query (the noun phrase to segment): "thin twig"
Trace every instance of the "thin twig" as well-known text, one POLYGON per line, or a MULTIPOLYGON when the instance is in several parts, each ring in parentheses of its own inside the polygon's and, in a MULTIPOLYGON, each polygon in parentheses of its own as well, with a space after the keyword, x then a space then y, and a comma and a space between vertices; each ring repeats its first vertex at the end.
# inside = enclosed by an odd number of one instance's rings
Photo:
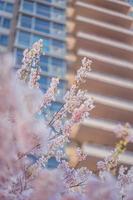
POLYGON ((62 104, 62 105, 59 109, 54 115, 48 124, 48 125, 52 125, 51 124, 57 115, 61 110, 63 108, 64 104, 62 104))

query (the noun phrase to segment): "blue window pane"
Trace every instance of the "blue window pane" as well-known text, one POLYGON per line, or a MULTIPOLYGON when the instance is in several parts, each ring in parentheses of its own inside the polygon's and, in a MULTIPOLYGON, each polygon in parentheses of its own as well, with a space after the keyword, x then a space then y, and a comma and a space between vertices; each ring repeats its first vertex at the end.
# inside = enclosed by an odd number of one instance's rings
POLYGON ((31 28, 32 24, 32 18, 30 16, 24 15, 22 16, 21 17, 21 25, 22 27, 31 28))
POLYGON ((2 20, 2 16, 0 16, 0 25, 1 27, 2 20))
POLYGON ((66 62, 64 60, 56 58, 52 58, 51 62, 52 64, 53 70, 56 70, 56 75, 59 76, 63 76, 64 77, 66 75, 66 71, 67 67, 66 66, 66 62))
POLYGON ((37 35, 32 35, 32 41, 31 39, 32 44, 38 41, 38 40, 43 39, 41 37, 43 36, 37 35))
POLYGON ((44 76, 41 76, 39 80, 40 86, 40 88, 48 88, 48 87, 50 83, 50 79, 44 76))
POLYGON ((53 1, 51 0, 44 0, 47 2, 51 3, 53 1))
POLYGON ((60 15, 64 15, 65 14, 64 10, 58 8, 54 8, 54 12, 57 16, 60 15))
POLYGON ((127 0, 127 2, 131 4, 132 5, 133 5, 133 1, 131 0, 127 0))
POLYGON ((53 58, 52 59, 52 64, 56 66, 64 66, 65 65, 65 61, 61 59, 53 58))
POLYGON ((8 41, 9 39, 7 35, 0 35, 0 44, 4 46, 7 46, 8 45, 8 41))
POLYGON ((133 12, 129 12, 129 16, 133 17, 133 12))
POLYGON ((53 23, 53 28, 59 30, 65 30, 65 25, 56 23, 53 23))
POLYGON ((46 56, 41 56, 40 59, 40 65, 42 70, 46 72, 48 72, 48 66, 49 58, 46 56))
POLYGON ((16 54, 17 64, 21 64, 23 56, 23 51, 21 49, 17 49, 16 54))
POLYGON ((39 19, 35 19, 35 30, 42 32, 49 33, 50 23, 50 22, 43 20, 39 19))
POLYGON ((37 11, 36 9, 37 14, 48 17, 50 17, 51 11, 50 6, 49 6, 42 4, 38 3, 37 5, 37 9, 36 7, 37 11))
POLYGON ((4 10, 4 2, 0 1, 0 10, 4 10))
POLYGON ((33 2, 30 0, 24 0, 23 4, 23 8, 24 10, 33 12, 33 11, 34 7, 33 9, 34 5, 33 2))
POLYGON ((54 169, 58 167, 59 163, 56 159, 56 158, 53 157, 49 159, 47 164, 47 168, 50 169, 54 169))
POLYGON ((10 28, 11 24, 11 20, 6 18, 4 18, 3 21, 3 27, 6 28, 10 28))
POLYGON ((51 110, 54 112, 56 112, 61 108, 62 104, 61 103, 53 102, 50 109, 51 110))
POLYGON ((64 7, 65 5, 66 7, 66 4, 67 0, 54 0, 54 4, 55 3, 64 7))
MULTIPOLYGON (((40 86, 40 88, 44 95, 46 93, 47 89, 48 88, 44 88, 40 86)), ((44 117, 44 116, 43 115, 43 117, 44 117)))
POLYGON ((13 4, 11 3, 7 3, 5 7, 5 10, 8 12, 12 13, 13 11, 13 4))
POLYGON ((60 80, 58 87, 61 89, 64 89, 66 86, 66 81, 60 80))
POLYGON ((59 48, 64 48, 65 46, 64 42, 62 42, 58 40, 52 40, 52 45, 59 48))
POLYGON ((40 58, 41 65, 42 64, 46 64, 44 63, 48 64, 49 60, 50 59, 46 56, 43 56, 43 54, 40 58))
POLYGON ((44 44, 44 52, 49 52, 51 43, 50 39, 46 39, 45 37, 44 44))
POLYGON ((18 38, 18 42, 23 45, 27 47, 30 45, 30 34, 27 32, 19 32, 18 38))

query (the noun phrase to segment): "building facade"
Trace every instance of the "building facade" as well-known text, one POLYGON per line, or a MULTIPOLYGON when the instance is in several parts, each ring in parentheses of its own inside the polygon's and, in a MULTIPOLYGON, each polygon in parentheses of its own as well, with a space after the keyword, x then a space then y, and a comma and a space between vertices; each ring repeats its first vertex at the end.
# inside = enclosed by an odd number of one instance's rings
POLYGON ((51 76, 56 76, 60 78, 59 89, 59 93, 57 97, 57 101, 51 106, 51 111, 55 111, 58 110, 62 103, 61 98, 63 95, 67 85, 66 81, 66 77, 67 66, 65 58, 66 52, 66 0, 9 0, 0 1, 0 51, 6 51, 8 50, 14 52, 16 58, 16 62, 18 66, 20 66, 23 52, 24 49, 31 47, 33 43, 42 38, 44 42, 44 48, 45 56, 41 56, 41 66, 42 72, 40 80, 40 85, 41 89, 45 92, 48 87, 50 83, 51 76))
MULTIPOLYGON (((92 66, 92 71, 88 77, 87 81, 84 87, 88 90, 88 94, 94 98, 95 106, 94 110, 91 113, 90 119, 81 124, 73 133, 73 138, 79 145, 83 145, 83 149, 88 153, 87 161, 81 163, 81 165, 87 165, 89 168, 94 169, 97 161, 102 159, 108 155, 110 151, 114 146, 117 140, 113 131, 116 125, 121 122, 122 123, 129 122, 132 126, 133 120, 133 35, 132 26, 133 18, 128 14, 131 9, 130 5, 126 2, 118 0, 117 1, 111 0, 73 0, 69 2, 68 15, 69 19, 68 26, 69 31, 68 46, 71 59, 73 62, 73 68, 70 67, 72 74, 74 74, 80 64, 80 60, 85 56, 89 57, 93 61, 92 66)), ((133 147, 130 143, 127 150, 127 152, 121 156, 121 162, 131 164, 133 164, 133 147)), ((73 79, 73 76, 70 78, 73 79)))

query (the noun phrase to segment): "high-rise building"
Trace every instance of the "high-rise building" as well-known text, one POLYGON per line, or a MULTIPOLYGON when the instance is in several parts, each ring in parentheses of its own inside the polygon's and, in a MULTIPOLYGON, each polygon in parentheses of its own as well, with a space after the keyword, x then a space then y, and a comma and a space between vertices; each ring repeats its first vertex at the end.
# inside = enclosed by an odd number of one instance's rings
POLYGON ((66 86, 66 76, 67 66, 65 58, 66 52, 66 0, 2 0, 0 3, 0 51, 6 51, 8 50, 14 52, 16 58, 16 62, 20 65, 22 57, 23 49, 31 47, 34 42, 40 39, 44 39, 44 46, 45 56, 41 56, 41 66, 42 72, 40 80, 40 84, 41 88, 45 91, 48 87, 52 76, 56 76, 60 78, 59 89, 59 93, 56 101, 51 107, 51 111, 56 111, 62 105, 61 98, 65 90, 66 86))
MULTIPOLYGON (((91 112, 91 116, 89 120, 85 121, 74 131, 73 135, 74 139, 79 145, 83 145, 86 152, 88 152, 88 156, 87 161, 81 163, 82 165, 86 165, 95 170, 96 162, 107 156, 110 151, 114 146, 117 140, 113 130, 118 123, 130 122, 132 126, 133 120, 133 35, 132 26, 133 18, 128 14, 131 8, 129 4, 126 2, 118 0, 69 0, 68 15, 69 18, 68 27, 69 32, 68 45, 71 60, 73 61, 73 68, 69 67, 74 75, 77 68, 75 67, 80 66, 80 60, 85 56, 89 57, 93 62, 91 71, 84 86, 88 90, 88 94, 94 98, 95 105, 95 109, 91 112)), ((133 146, 129 144, 126 152, 120 157, 122 163, 133 164, 133 146)))

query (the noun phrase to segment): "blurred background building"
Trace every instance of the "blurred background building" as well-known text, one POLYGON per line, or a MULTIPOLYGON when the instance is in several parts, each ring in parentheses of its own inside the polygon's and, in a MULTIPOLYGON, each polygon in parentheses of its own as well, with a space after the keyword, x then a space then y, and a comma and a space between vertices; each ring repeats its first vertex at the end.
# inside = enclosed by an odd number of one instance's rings
POLYGON ((65 92, 66 86, 66 80, 65 75, 66 77, 67 66, 65 58, 66 52, 66 11, 66 0, 33 0, 35 1, 29 0, 2 0, 0 3, 0 51, 13 51, 15 55, 17 65, 20 66, 22 58, 23 50, 32 46, 32 44, 40 39, 44 39, 44 46, 45 56, 41 56, 41 64, 42 74, 40 79, 40 83, 41 89, 45 92, 48 87, 50 83, 51 76, 57 76, 61 79, 59 86, 59 93, 56 101, 50 108, 53 113, 58 110, 62 104, 61 98, 65 92))
MULTIPOLYGON (((93 62, 92 67, 92 71, 90 74, 84 87, 88 90, 88 94, 94 98, 96 108, 91 113, 91 118, 83 123, 74 131, 73 136, 74 140, 80 145, 83 145, 84 151, 88 152, 88 157, 87 161, 82 162, 81 165, 87 165, 90 169, 95 169, 96 162, 102 158, 106 157, 117 141, 117 140, 113 131, 115 127, 119 122, 124 123, 126 122, 133 123, 133 36, 132 25, 133 19, 131 16, 131 7, 127 2, 118 0, 73 0, 69 2, 68 15, 70 20, 68 24, 69 35, 68 42, 69 52, 73 61, 73 67, 70 68, 73 75, 80 65, 80 60, 85 56, 89 57, 93 62)), ((123 163, 133 164, 133 154, 130 152, 133 150, 133 146, 129 144, 127 152, 120 158, 123 163)))
MULTIPOLYGON (((20 65, 23 50, 31 45, 40 38, 44 39, 44 49, 46 55, 41 57, 41 61, 42 75, 40 81, 42 90, 46 91, 52 76, 57 76, 61 79, 59 88, 60 92, 56 101, 51 108, 51 112, 58 110, 62 103, 61 99, 67 86, 66 75, 68 66, 69 70, 68 80, 71 82, 76 71, 80 65, 80 61, 85 55, 93 61, 92 70, 84 87, 88 90, 88 94, 94 97, 96 107, 91 114, 91 118, 80 125, 73 131, 73 140, 79 145, 83 145, 84 151, 88 152, 88 160, 80 164, 85 165, 95 170, 96 162, 107 155, 115 144, 117 140, 113 132, 114 127, 120 122, 126 122, 133 123, 133 35, 133 26, 132 28, 133 17, 132 0, 123 1, 121 0, 33 0, 2 0, 0 3, 0 51, 13 51, 16 57, 16 64, 20 65)), ((120 159, 124 163, 133 164, 133 156, 131 152, 133 148, 129 143, 127 151, 120 159)))

